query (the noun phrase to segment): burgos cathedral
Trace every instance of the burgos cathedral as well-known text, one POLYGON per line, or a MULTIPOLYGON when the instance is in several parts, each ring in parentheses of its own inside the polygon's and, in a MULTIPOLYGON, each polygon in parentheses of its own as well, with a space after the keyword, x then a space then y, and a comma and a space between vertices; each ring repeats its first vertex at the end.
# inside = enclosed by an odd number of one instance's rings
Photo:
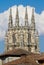
POLYGON ((5 38, 6 44, 6 46, 5 51, 14 50, 12 49, 20 48, 26 50, 30 52, 37 53, 39 53, 40 49, 39 51, 39 38, 38 31, 36 29, 34 15, 34 9, 32 9, 32 14, 31 21, 31 25, 29 26, 28 16, 27 12, 27 8, 26 7, 25 14, 25 22, 24 20, 25 24, 24 27, 22 24, 20 27, 19 22, 20 24, 19 20, 19 16, 18 9, 17 7, 15 22, 15 25, 13 26, 12 13, 12 9, 10 9, 9 21, 8 26, 8 32, 7 30, 5 38))

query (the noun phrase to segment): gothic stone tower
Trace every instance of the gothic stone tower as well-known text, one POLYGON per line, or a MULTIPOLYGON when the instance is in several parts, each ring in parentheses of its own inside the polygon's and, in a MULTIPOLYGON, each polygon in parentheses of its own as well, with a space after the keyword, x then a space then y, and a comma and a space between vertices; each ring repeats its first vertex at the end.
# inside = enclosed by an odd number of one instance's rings
POLYGON ((5 52, 10 50, 14 50, 16 48, 20 48, 26 50, 30 52, 37 53, 39 53, 39 38, 38 31, 36 31, 35 21, 34 16, 34 9, 32 9, 32 16, 31 21, 31 25, 29 27, 28 20, 27 8, 26 6, 25 19, 25 25, 23 26, 22 24, 20 27, 19 22, 19 16, 18 9, 17 7, 16 15, 15 26, 13 26, 12 13, 12 9, 10 9, 10 14, 9 18, 8 29, 5 36, 5 44, 6 48, 5 46, 5 52))

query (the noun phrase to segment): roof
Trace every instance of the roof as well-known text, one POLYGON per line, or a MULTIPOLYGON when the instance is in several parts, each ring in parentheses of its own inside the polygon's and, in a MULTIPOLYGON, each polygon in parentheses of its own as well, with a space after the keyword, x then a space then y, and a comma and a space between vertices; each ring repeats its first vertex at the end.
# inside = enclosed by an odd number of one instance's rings
POLYGON ((30 65, 30 64, 33 65, 41 65, 41 61, 40 63, 35 61, 41 60, 39 59, 44 57, 44 53, 43 55, 41 54, 37 54, 31 53, 31 54, 23 56, 19 59, 6 63, 3 65, 16 65, 20 64, 25 65, 23 64, 27 65, 25 64, 30 65))
POLYGON ((15 50, 7 51, 7 52, 0 55, 0 59, 9 57, 9 56, 11 57, 15 56, 13 57, 17 57, 29 54, 29 52, 25 50, 21 49, 13 49, 15 50))

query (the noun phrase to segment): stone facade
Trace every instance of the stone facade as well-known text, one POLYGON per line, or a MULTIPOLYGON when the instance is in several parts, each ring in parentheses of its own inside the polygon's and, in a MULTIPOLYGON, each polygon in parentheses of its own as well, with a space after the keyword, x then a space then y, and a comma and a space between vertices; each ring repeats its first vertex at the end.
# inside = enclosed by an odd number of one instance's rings
POLYGON ((10 14, 9 18, 8 29, 5 36, 5 52, 9 51, 10 50, 14 50, 14 48, 21 48, 30 52, 37 53, 39 53, 40 49, 39 51, 39 38, 38 31, 36 31, 35 21, 34 16, 34 9, 32 9, 32 16, 31 21, 31 25, 29 25, 28 16, 27 12, 27 8, 26 6, 25 19, 25 25, 23 26, 22 24, 20 27, 19 22, 19 14, 18 16, 19 12, 18 14, 18 9, 17 7, 16 17, 15 26, 13 26, 12 13, 12 9, 10 9, 10 14))

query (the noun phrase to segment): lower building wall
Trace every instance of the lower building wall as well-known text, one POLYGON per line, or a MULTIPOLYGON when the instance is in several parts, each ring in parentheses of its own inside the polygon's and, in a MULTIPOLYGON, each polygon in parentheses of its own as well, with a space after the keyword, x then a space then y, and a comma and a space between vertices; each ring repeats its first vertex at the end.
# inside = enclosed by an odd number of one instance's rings
POLYGON ((21 57, 9 57, 5 59, 4 62, 5 63, 7 63, 20 58, 21 57))
POLYGON ((0 65, 2 65, 2 60, 0 58, 0 65))

